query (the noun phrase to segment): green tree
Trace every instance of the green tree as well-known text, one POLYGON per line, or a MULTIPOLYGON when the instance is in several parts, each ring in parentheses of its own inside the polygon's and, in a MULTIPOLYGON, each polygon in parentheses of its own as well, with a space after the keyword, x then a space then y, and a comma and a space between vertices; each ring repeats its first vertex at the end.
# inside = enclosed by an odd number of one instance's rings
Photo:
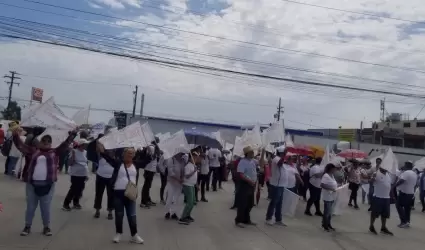
POLYGON ((21 108, 16 101, 11 101, 9 106, 1 112, 3 116, 3 119, 10 120, 20 120, 21 118, 21 108))

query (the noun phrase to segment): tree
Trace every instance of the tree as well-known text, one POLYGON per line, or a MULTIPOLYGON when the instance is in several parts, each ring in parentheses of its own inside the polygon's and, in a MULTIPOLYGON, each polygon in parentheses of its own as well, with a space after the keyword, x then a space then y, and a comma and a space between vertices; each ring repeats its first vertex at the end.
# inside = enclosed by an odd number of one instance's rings
POLYGON ((20 120, 21 118, 21 108, 16 101, 11 101, 7 108, 2 111, 1 112, 3 116, 3 119, 8 120, 20 120))

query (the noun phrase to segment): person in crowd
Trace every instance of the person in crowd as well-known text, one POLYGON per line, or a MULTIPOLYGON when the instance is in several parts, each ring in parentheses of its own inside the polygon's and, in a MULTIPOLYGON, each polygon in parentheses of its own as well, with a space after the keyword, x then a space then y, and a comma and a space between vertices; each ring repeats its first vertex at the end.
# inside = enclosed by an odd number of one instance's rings
POLYGON ((315 160, 315 164, 310 168, 309 175, 310 176, 309 183, 309 190, 310 196, 307 202, 305 213, 306 215, 311 216, 312 216, 311 212, 310 210, 312 205, 314 204, 316 210, 315 215, 319 216, 323 216, 323 215, 320 209, 321 189, 321 178, 323 174, 323 169, 320 165, 322 161, 322 157, 317 157, 315 160))
POLYGON ((166 165, 166 161, 165 161, 163 152, 161 150, 160 155, 160 156, 158 160, 158 168, 160 175, 161 184, 160 189, 160 200, 161 204, 165 205, 165 201, 164 196, 166 185, 167 185, 168 169, 166 165))
MULTIPOLYGON (((100 215, 100 211, 102 207, 102 203, 103 195, 106 188, 107 200, 107 210, 108 212, 107 219, 112 220, 113 216, 112 212, 114 209, 114 189, 113 184, 111 180, 114 170, 114 168, 99 154, 99 163, 96 173, 95 192, 94 206, 95 212, 94 217, 99 219, 100 215)), ((105 150, 103 154, 108 154, 111 158, 115 158, 113 150, 105 150)), ((95 152, 99 153, 98 150, 95 152)), ((97 140, 94 142, 97 143, 97 140)))
POLYGON ((71 152, 73 149, 71 144, 69 148, 62 153, 59 157, 59 170, 61 173, 64 169, 64 173, 67 174, 68 174, 69 168, 69 158, 71 154, 71 152))
POLYGON ((396 208, 398 212, 400 220, 400 224, 398 226, 401 228, 406 228, 410 227, 411 206, 411 202, 414 196, 415 191, 415 187, 417 183, 417 174, 413 170, 413 163, 409 161, 405 163, 403 174, 402 172, 399 177, 396 186, 399 191, 396 203, 396 208))
POLYGON ((420 199, 422 206, 422 212, 424 212, 425 214, 425 170, 422 170, 421 175, 420 173, 419 184, 419 191, 420 199))
POLYGON ((360 168, 359 163, 357 160, 353 159, 352 161, 352 165, 349 167, 347 167, 347 171, 349 186, 349 190, 350 188, 351 192, 348 205, 349 207, 353 207, 353 203, 354 203, 354 207, 355 209, 359 209, 359 207, 357 201, 357 196, 361 181, 360 176, 360 168))
POLYGON ((191 212, 193 209, 195 202, 195 186, 197 182, 197 172, 198 172, 196 164, 200 163, 200 155, 197 151, 193 151, 189 156, 189 160, 183 170, 184 174, 183 179, 183 191, 185 198, 186 202, 181 216, 179 220, 179 224, 183 224, 187 225, 195 221, 191 216, 191 212))
POLYGON ((378 171, 373 174, 371 179, 371 183, 374 187, 373 191, 374 191, 372 200, 371 209, 371 213, 369 231, 376 235, 377 232, 374 226, 375 220, 379 217, 381 217, 381 233, 392 236, 394 234, 390 231, 389 231, 386 225, 387 219, 390 217, 391 189, 392 178, 389 172, 380 165, 378 171))
POLYGON ((200 173, 198 177, 198 186, 200 187, 201 197, 200 201, 204 202, 208 202, 208 201, 205 196, 205 193, 206 187, 208 184, 209 163, 209 159, 204 150, 201 151, 200 159, 201 157, 200 164, 200 173))
POLYGON ((336 162, 338 163, 334 163, 334 164, 336 168, 334 172, 333 171, 333 176, 337 182, 339 188, 341 186, 345 183, 345 177, 346 175, 344 170, 340 162, 336 162))
POLYGON ((252 208, 254 204, 254 198, 255 188, 257 180, 257 167, 254 161, 254 151, 251 146, 243 147, 244 158, 241 159, 237 167, 238 179, 237 202, 237 215, 235 219, 235 225, 241 228, 244 228, 244 224, 247 225, 257 225, 251 221, 250 213, 252 208))
POLYGON ((0 146, 3 145, 3 144, 5 140, 5 133, 3 128, 3 124, 0 124, 0 146))
MULTIPOLYGON (((374 190, 374 186, 372 182, 371 181, 372 178, 370 176, 369 181, 369 187, 368 200, 370 201, 368 210, 370 213, 371 209, 371 205, 373 197, 374 190)), ((377 172, 380 168, 381 167, 382 159, 378 157, 375 162, 376 164, 375 168, 372 168, 372 175, 377 172)))
POLYGON ((325 167, 324 173, 321 179, 321 189, 322 187, 321 195, 323 200, 324 206, 322 221, 322 228, 326 231, 335 231, 331 224, 332 213, 333 207, 336 197, 336 191, 338 184, 333 175, 336 170, 336 166, 332 163, 328 163, 325 167))
POLYGON ((157 170, 158 162, 160 153, 156 146, 152 145, 149 145, 146 149, 146 155, 148 163, 146 165, 144 171, 144 178, 145 180, 142 189, 142 195, 141 200, 140 207, 149 208, 156 205, 156 203, 152 201, 151 197, 150 196, 150 190, 152 185, 153 179, 157 170))
MULTIPOLYGON (((413 170, 416 174, 417 178, 417 180, 416 184, 414 188, 414 193, 416 194, 417 189, 419 188, 420 182, 420 174, 421 174, 419 170, 417 168, 413 168, 413 170)), ((411 209, 412 211, 415 210, 415 204, 416 198, 414 194, 413 197, 411 201, 411 209)))
MULTIPOLYGON (((144 240, 138 235, 136 211, 136 200, 125 192, 132 186, 137 186, 137 173, 137 169, 133 163, 133 159, 135 156, 135 150, 132 148, 125 148, 121 157, 120 158, 112 157, 106 153, 103 145, 99 141, 97 144, 100 156, 114 168, 113 174, 111 178, 111 183, 113 183, 114 195, 115 226, 116 230, 116 234, 113 239, 113 243, 119 243, 123 232, 123 226, 124 210, 126 214, 132 238, 131 239, 131 243, 143 244, 144 240)), ((137 193, 137 187, 135 189, 137 193)))
POLYGON ((241 157, 234 155, 233 159, 235 159, 231 162, 230 169, 232 176, 232 180, 234 184, 234 195, 233 204, 230 209, 236 209, 237 204, 238 190, 238 184, 239 180, 237 170, 237 166, 238 166, 241 159, 241 157))
MULTIPOLYGON (((297 163, 296 163, 292 165, 284 164, 287 181, 286 184, 286 188, 290 191, 296 194, 298 194, 297 191, 297 184, 303 186, 304 186, 304 183, 299 172, 297 167, 297 163)), ((297 159, 293 160, 293 162, 297 162, 297 159)))
POLYGON ((85 139, 79 139, 77 143, 75 148, 71 151, 71 155, 69 159, 70 171, 69 173, 71 178, 71 185, 63 203, 63 211, 71 211, 70 203, 73 202, 73 208, 78 210, 82 208, 80 202, 83 192, 85 188, 85 183, 88 178, 88 166, 87 153, 86 149, 89 142, 85 139))
POLYGON ((221 176, 220 169, 220 159, 222 156, 221 152, 219 149, 215 148, 211 148, 208 152, 209 164, 210 170, 212 174, 212 189, 213 191, 217 191, 217 185, 220 180, 220 174, 221 176))
POLYGON ((56 148, 52 148, 52 137, 46 134, 41 137, 40 143, 35 147, 27 145, 21 140, 20 135, 22 129, 18 127, 14 129, 13 136, 13 142, 22 153, 28 156, 29 160, 28 169, 26 170, 26 174, 23 174, 24 182, 26 182, 26 205, 25 226, 21 233, 21 236, 27 236, 31 231, 32 223, 38 204, 40 204, 40 210, 44 228, 43 229, 43 234, 50 237, 52 234, 50 227, 50 215, 51 203, 57 179, 57 169, 58 171, 57 159, 62 152, 70 145, 77 134, 76 130, 69 133, 69 137, 56 148))
MULTIPOLYGON (((7 168, 7 175, 14 176, 17 164, 22 155, 22 153, 20 152, 15 144, 12 144, 11 147, 8 157, 9 158, 7 168)), ((21 141, 25 141, 26 140, 25 133, 26 135, 25 131, 21 131, 19 136, 20 136, 21 141)))
POLYGON ((309 179, 309 173, 308 158, 306 157, 302 157, 300 160, 299 173, 304 184, 305 185, 298 185, 298 194, 303 197, 303 201, 307 201, 307 194, 309 179))
POLYGON ((282 205, 283 193, 288 181, 287 172, 290 166, 286 169, 286 164, 284 164, 284 160, 287 152, 283 146, 278 148, 276 156, 272 161, 271 166, 271 176, 270 180, 271 198, 267 209, 266 218, 266 224, 270 225, 274 225, 286 226, 282 220, 282 205), (273 213, 275 216, 275 223, 272 220, 273 213))
MULTIPOLYGON (((370 162, 364 162, 364 163, 361 168, 360 173, 360 180, 362 188, 361 187, 362 195, 362 204, 364 204, 366 203, 366 199, 367 191, 369 190, 365 190, 364 186, 369 186, 369 181, 374 171, 370 162)), ((368 198, 368 203, 370 206, 370 201, 368 198)))
POLYGON ((178 153, 169 159, 165 160, 168 168, 168 177, 166 189, 167 195, 165 208, 166 208, 165 220, 166 219, 178 220, 177 211, 177 203, 182 192, 182 188, 184 166, 186 165, 188 158, 187 153, 190 153, 184 148, 179 148, 181 149, 176 149, 178 153))

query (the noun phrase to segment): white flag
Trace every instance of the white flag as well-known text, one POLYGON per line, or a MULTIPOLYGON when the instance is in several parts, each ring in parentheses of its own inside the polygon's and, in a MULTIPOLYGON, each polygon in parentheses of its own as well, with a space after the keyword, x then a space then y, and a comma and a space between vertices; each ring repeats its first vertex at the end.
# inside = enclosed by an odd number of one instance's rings
POLYGON ((179 153, 189 153, 190 151, 190 147, 187 141, 185 134, 183 130, 180 130, 163 141, 158 142, 158 146, 163 152, 164 159, 168 159, 174 156, 179 153))

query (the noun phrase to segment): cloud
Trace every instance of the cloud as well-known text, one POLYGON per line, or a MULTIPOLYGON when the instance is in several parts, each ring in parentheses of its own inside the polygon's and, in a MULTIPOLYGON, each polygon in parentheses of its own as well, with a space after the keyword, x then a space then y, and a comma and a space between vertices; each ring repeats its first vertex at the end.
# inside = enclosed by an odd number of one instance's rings
MULTIPOLYGON (((115 21, 111 27, 120 36, 141 42, 196 51, 205 54, 223 55, 228 58, 220 58, 147 46, 149 51, 158 55, 218 67, 278 76, 312 80, 326 83, 399 92, 412 92, 425 95, 424 74, 291 52, 296 50, 354 60, 421 69, 425 70, 422 47, 425 41, 424 25, 348 13, 290 3, 279 0, 227 0, 218 11, 214 1, 204 0, 205 10, 209 7, 215 11, 200 13, 191 13, 191 1, 178 1, 164 0, 162 7, 168 11, 144 8, 135 17, 133 12, 128 19, 189 31, 193 33, 165 29, 127 21, 115 21), (316 71, 330 72, 415 85, 419 88, 318 74, 312 74, 275 65, 277 64, 316 71), (234 42, 228 39, 245 41, 251 44, 234 42), (245 60, 263 63, 249 63, 245 60), (238 61, 231 59, 239 58, 244 60, 238 61)), ((241 122, 270 122, 276 109, 278 98, 282 96, 285 109, 286 126, 301 128, 330 127, 359 127, 360 121, 364 121, 366 126, 379 118, 379 99, 386 97, 388 112, 410 112, 415 117, 420 109, 422 100, 315 87, 291 83, 232 76, 220 77, 162 67, 98 55, 36 46, 32 44, 8 44, 0 48, 0 54, 6 54, 8 64, 0 64, 0 71, 5 72, 13 67, 28 74, 53 75, 57 77, 114 83, 141 84, 140 91, 146 93, 146 112, 168 114, 197 118, 211 117, 217 120, 241 122), (244 105, 216 102, 194 97, 204 97, 239 102, 250 102, 267 105, 244 105), (158 91, 158 89, 179 93, 173 94, 158 91)), ((58 102, 112 108, 131 109, 131 88, 106 85, 102 87, 87 85, 81 93, 75 87, 46 81, 31 79, 32 84, 45 88, 50 95, 57 95, 58 102)), ((308 3, 417 21, 425 20, 425 9, 421 0, 411 0, 400 5, 395 1, 369 0, 347 1, 325 0, 303 0, 308 3)), ((143 8, 142 1, 118 0, 91 0, 97 4, 118 10, 128 7, 143 8)), ((17 88, 17 95, 28 96, 23 89, 24 84, 17 88)), ((100 112, 95 118, 102 119, 110 114, 100 112)), ((130 46, 123 42, 122 47, 130 46)))

